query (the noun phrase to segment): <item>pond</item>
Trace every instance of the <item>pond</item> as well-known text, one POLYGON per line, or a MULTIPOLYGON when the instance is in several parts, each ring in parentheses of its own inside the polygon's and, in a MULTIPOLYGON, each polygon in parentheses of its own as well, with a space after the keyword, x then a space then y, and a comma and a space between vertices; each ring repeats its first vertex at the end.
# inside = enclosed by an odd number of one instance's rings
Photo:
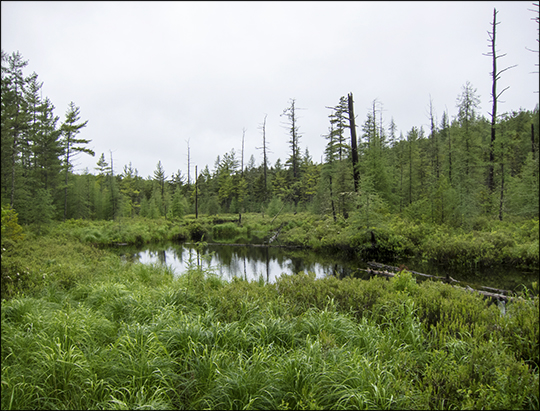
MULTIPOLYGON (((336 276, 342 278, 349 275, 361 278, 368 279, 370 275, 361 270, 368 268, 367 262, 346 253, 323 253, 305 249, 248 245, 231 245, 213 244, 199 245, 191 243, 171 243, 166 245, 150 245, 143 248, 121 247, 116 248, 116 252, 122 255, 126 261, 145 264, 158 263, 169 265, 176 275, 181 275, 191 267, 198 267, 212 271, 226 280, 230 280, 234 277, 240 277, 249 281, 257 280, 261 277, 265 282, 272 283, 282 274, 295 274, 303 271, 315 273, 316 277, 336 276)), ((521 270, 514 267, 506 267, 502 266, 452 269, 447 267, 418 260, 411 259, 396 261, 378 261, 378 262, 395 266, 403 264, 410 270, 432 275, 443 276, 448 274, 455 279, 473 284, 508 290, 521 290, 523 285, 531 289, 532 282, 540 280, 538 270, 521 270)))

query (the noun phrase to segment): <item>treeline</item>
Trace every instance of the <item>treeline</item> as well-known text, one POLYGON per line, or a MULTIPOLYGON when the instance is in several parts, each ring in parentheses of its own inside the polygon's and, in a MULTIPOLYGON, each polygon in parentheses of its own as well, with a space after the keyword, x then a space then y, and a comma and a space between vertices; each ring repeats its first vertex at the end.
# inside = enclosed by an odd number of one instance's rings
POLYGON ((280 158, 272 165, 268 163, 264 120, 262 124, 262 163, 257 165, 253 156, 244 164, 244 155, 233 150, 217 157, 211 171, 207 165, 189 180, 180 170, 169 175, 158 160, 153 176, 144 179, 132 164, 124 165, 121 173, 115 171, 112 153, 100 154, 94 170, 74 174, 73 165, 78 154, 95 154, 86 146, 90 141, 77 137, 88 121, 81 121, 79 108, 73 103, 69 105, 62 124, 54 113, 54 106, 48 98, 43 99, 37 73, 24 77, 23 70, 28 64, 18 52, 9 55, 2 51, 1 168, 2 207, 14 207, 22 224, 44 224, 50 221, 74 218, 102 220, 136 216, 176 218, 189 214, 205 214, 257 212, 275 214, 281 211, 306 211, 346 219, 353 213, 368 226, 386 215, 399 213, 416 221, 470 227, 483 218, 505 219, 511 216, 538 219, 539 195, 538 166, 539 109, 514 111, 496 116, 496 139, 492 140, 492 122, 479 113, 480 100, 473 86, 467 81, 457 99, 458 114, 452 119, 445 111, 440 120, 436 119, 430 102, 430 128, 414 127, 403 135, 392 118, 388 126, 382 116, 382 104, 375 99, 362 124, 355 125, 353 94, 339 98, 336 105, 329 108, 329 126, 324 160, 320 163, 314 162, 307 147, 302 147, 295 99, 282 113, 289 130, 290 156, 283 162, 280 158))

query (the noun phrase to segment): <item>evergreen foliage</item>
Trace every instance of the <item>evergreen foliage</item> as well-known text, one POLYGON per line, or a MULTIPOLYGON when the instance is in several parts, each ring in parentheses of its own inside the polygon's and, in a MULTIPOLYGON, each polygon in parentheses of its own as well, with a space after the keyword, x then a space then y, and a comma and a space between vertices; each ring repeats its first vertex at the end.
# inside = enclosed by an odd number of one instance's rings
POLYGON ((459 408, 539 409, 538 298, 526 291, 508 307, 506 314, 474 295, 445 284, 426 282, 418 284, 405 269, 390 281, 327 278, 319 280, 306 273, 279 279, 275 284, 237 280, 228 283, 194 265, 177 279, 164 267, 129 264, 94 245, 139 244, 169 240, 263 242, 353 252, 363 256, 420 257, 451 266, 509 264, 539 268, 539 108, 492 114, 490 121, 480 114, 480 97, 467 81, 456 101, 458 113, 454 119, 444 112, 438 124, 430 101, 430 131, 417 126, 399 135, 396 123, 384 124, 381 101, 372 101, 354 151, 345 134, 355 129, 350 102, 343 96, 331 109, 324 161, 313 161, 307 146, 302 156, 296 99, 291 99, 284 113, 291 156, 270 166, 267 156, 266 115, 263 124, 263 163, 258 167, 253 156, 246 167, 240 166, 234 149, 217 157, 212 173, 206 165, 194 181, 178 172, 168 178, 159 158, 154 175, 143 179, 131 163, 117 174, 102 152, 93 171, 75 172, 77 154, 96 154, 88 148, 79 106, 71 102, 60 125, 52 101, 41 96, 42 83, 35 72, 25 77, 27 62, 19 52, 1 54, 1 145, 2 345, 2 409, 50 408, 195 409, 378 409, 459 408))
MULTIPOLYGON (((284 162, 278 158, 273 167, 266 163, 267 141, 263 124, 264 163, 257 165, 253 156, 245 169, 241 169, 234 149, 218 157, 211 173, 207 165, 197 177, 198 211, 204 214, 264 212, 309 211, 335 219, 352 217, 367 226, 383 219, 390 213, 418 223, 425 222, 470 230, 484 218, 516 221, 538 217, 539 182, 538 177, 538 107, 498 115, 498 135, 493 148, 495 171, 491 182, 496 189, 489 190, 490 121, 480 114, 480 100, 473 85, 466 82, 456 100, 458 115, 452 119, 444 112, 438 124, 430 102, 430 131, 414 126, 407 133, 397 133, 398 127, 392 119, 387 126, 382 116, 382 103, 375 100, 366 115, 358 141, 358 189, 354 188, 351 147, 346 132, 350 125, 347 98, 341 96, 330 112, 325 158, 319 163, 313 161, 306 146, 301 154, 297 103, 293 98, 282 114, 285 118, 291 153, 284 162)), ((1 183, 2 205, 16 209, 20 223, 45 225, 54 220, 76 218, 108 220, 124 217, 180 218, 195 211, 195 183, 187 184, 180 170, 169 178, 159 159, 153 177, 141 178, 132 164, 124 165, 122 173, 115 174, 110 160, 102 153, 93 172, 74 173, 73 163, 78 153, 94 154, 87 146, 89 140, 79 136, 88 121, 80 121, 80 110, 73 102, 69 105, 65 120, 60 126, 52 103, 40 93, 42 84, 35 73, 25 78, 23 71, 28 64, 19 53, 7 54, 2 52, 2 163, 1 183)))

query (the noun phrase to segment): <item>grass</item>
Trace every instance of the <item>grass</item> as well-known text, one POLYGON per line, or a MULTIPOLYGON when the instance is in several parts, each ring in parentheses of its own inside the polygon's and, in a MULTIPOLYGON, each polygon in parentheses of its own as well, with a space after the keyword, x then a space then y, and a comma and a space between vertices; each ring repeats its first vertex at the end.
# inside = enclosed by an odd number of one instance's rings
POLYGON ((325 278, 317 280, 311 273, 280 277, 274 285, 236 279, 227 283, 213 273, 193 267, 177 278, 164 266, 123 263, 120 257, 65 236, 28 238, 18 247, 8 250, 6 269, 19 270, 19 286, 6 289, 1 309, 2 409, 426 409, 480 408, 497 409, 539 409, 538 296, 527 296, 507 306, 505 316, 500 309, 477 296, 441 283, 427 281, 418 284, 406 271, 391 280, 376 278, 369 280, 325 278))
MULTIPOLYGON (((1 409, 456 409, 539 409, 539 297, 526 291, 503 311, 479 296, 444 284, 428 281, 417 283, 406 270, 390 280, 375 278, 368 281, 351 278, 316 278, 312 273, 281 277, 273 284, 236 278, 227 283, 214 273, 192 264, 186 273, 177 277, 165 266, 124 263, 121 258, 94 245, 140 238, 147 241, 165 237, 206 233, 212 223, 219 238, 263 236, 271 231, 269 222, 257 216, 243 217, 246 227, 238 227, 228 219, 177 222, 155 221, 147 225, 140 221, 126 223, 70 221, 51 228, 48 235, 38 236, 28 232, 25 239, 3 243, 2 263, 1 356, 1 409)), ((347 228, 341 221, 325 230, 328 220, 292 219, 279 215, 275 221, 276 228, 282 225, 285 243, 296 236, 310 243, 314 238, 336 244, 347 228)), ((443 235, 427 226, 397 227, 397 233, 412 242, 443 235)), ((517 240, 509 240, 507 228, 501 226, 491 234, 501 247, 513 247, 517 240)), ((523 224, 516 238, 538 239, 531 224, 523 224)))
POLYGON ((537 270, 539 265, 539 219, 508 221, 493 221, 481 220, 470 229, 456 228, 424 222, 413 222, 399 216, 392 216, 369 227, 353 217, 347 220, 340 218, 335 222, 329 217, 304 212, 296 214, 279 214, 275 218, 255 213, 242 214, 242 224, 238 223, 238 215, 202 216, 196 219, 192 214, 182 219, 155 219, 137 218, 106 221, 70 220, 63 223, 58 223, 48 228, 40 227, 51 236, 66 236, 84 243, 103 246, 124 243, 138 245, 171 241, 208 241, 226 243, 266 243, 279 230, 279 237, 271 244, 307 247, 320 251, 348 250, 364 258, 379 259, 417 257, 454 267, 502 264, 525 267, 537 270))

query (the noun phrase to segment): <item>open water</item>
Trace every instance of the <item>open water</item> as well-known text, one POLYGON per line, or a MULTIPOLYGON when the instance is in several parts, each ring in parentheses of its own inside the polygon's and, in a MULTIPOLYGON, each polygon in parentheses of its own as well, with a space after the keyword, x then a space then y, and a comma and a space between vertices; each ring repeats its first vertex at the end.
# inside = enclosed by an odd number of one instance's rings
MULTIPOLYGON (((316 277, 336 276, 340 278, 351 276, 367 279, 369 275, 364 270, 368 268, 367 262, 349 254, 343 253, 326 254, 310 250, 289 248, 248 245, 233 245, 211 244, 204 246, 188 243, 173 243, 159 246, 155 245, 142 248, 118 247, 117 251, 127 261, 146 264, 159 263, 169 265, 176 275, 180 275, 192 267, 199 267, 213 272, 229 281, 234 277, 240 277, 249 281, 258 280, 262 277, 265 282, 272 283, 282 274, 295 274, 303 271, 315 273, 316 277)), ((405 265, 410 270, 432 275, 443 276, 448 274, 454 279, 472 284, 508 290, 521 290, 525 284, 530 290, 533 281, 539 281, 539 270, 522 270, 515 267, 506 267, 502 266, 488 267, 451 268, 418 260, 401 260, 399 261, 377 261, 381 263, 396 266, 405 265)), ((420 282, 422 277, 417 277, 420 282)))

